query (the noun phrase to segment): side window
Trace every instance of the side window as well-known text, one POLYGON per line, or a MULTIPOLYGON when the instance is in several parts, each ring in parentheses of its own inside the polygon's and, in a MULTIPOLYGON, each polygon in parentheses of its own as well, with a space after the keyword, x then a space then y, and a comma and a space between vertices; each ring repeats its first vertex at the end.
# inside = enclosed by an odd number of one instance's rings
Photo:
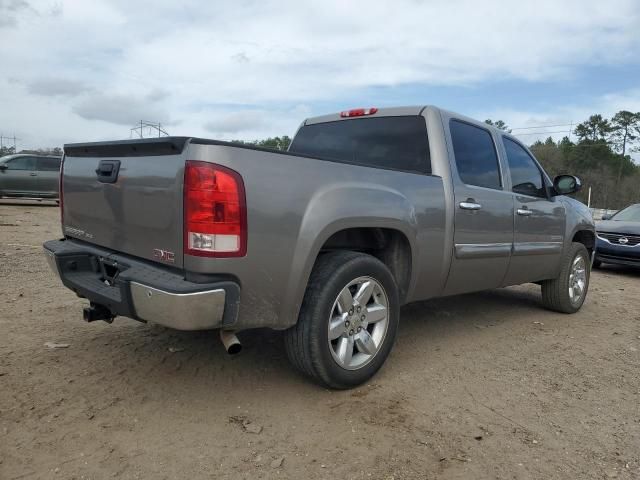
POLYGON ((37 160, 37 170, 42 171, 59 171, 60 167, 60 158, 50 157, 38 157, 37 160))
POLYGON ((23 156, 25 157, 20 157, 9 160, 6 164, 8 170, 34 170, 35 166, 35 158, 33 157, 23 156))
POLYGON ((519 194, 541 197, 546 197, 542 173, 532 158, 522 146, 510 139, 503 137, 512 183, 512 191, 519 194))
POLYGON ((461 180, 466 184, 495 189, 501 189, 500 169, 497 155, 491 134, 485 129, 459 121, 454 120, 450 121, 450 128, 456 165, 461 180))

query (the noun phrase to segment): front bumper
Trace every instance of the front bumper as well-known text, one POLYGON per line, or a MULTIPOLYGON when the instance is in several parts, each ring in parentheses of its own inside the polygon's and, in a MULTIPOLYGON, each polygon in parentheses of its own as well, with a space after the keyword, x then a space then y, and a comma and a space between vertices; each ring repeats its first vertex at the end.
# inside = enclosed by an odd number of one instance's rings
POLYGON ((54 240, 44 243, 44 252, 51 269, 58 275, 64 285, 81 297, 89 300, 91 304, 106 307, 114 316, 119 315, 142 321, 149 321, 180 330, 200 330, 218 328, 231 328, 236 321, 239 303, 240 289, 236 282, 220 278, 206 278, 206 283, 185 280, 184 273, 115 253, 109 250, 70 240, 54 240))
POLYGON ((630 246, 612 243, 598 235, 595 256, 595 260, 605 263, 636 266, 640 264, 640 244, 634 246, 630 246))

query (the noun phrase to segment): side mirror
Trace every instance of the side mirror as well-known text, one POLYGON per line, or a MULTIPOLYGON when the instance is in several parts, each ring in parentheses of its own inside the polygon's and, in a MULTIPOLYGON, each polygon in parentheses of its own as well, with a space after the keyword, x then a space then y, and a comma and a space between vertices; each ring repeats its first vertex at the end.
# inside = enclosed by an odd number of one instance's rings
POLYGON ((577 192, 583 187, 579 178, 572 175, 560 175, 555 177, 553 184, 556 195, 565 195, 577 192))
POLYGON ((612 216, 611 214, 603 214, 601 218, 601 220, 610 220, 612 216))
POLYGON ((5 164, 0 164, 0 171, 4 171, 8 169, 8 166, 5 164))

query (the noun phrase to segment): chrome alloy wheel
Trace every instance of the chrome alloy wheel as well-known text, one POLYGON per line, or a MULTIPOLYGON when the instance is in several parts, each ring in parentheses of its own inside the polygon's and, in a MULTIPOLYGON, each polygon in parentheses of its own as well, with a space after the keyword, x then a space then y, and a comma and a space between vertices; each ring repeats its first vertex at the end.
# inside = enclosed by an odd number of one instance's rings
POLYGON ((586 261, 582 255, 579 255, 574 258, 569 276, 569 297, 572 303, 575 304, 579 303, 584 295, 587 283, 587 272, 586 261))
POLYGON ((349 370, 356 370, 366 365, 373 359, 380 349, 387 333, 389 323, 388 316, 389 312, 387 295, 381 284, 372 277, 358 277, 343 288, 334 302, 329 318, 328 327, 328 338, 329 348, 333 358, 340 367, 349 370))

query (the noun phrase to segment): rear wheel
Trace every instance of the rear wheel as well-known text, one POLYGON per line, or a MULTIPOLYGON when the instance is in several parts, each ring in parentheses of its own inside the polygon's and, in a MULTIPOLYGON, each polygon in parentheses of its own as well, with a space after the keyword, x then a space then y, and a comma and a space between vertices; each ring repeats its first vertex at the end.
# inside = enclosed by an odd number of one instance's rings
POLYGON ((399 303, 396 283, 388 268, 376 258, 369 255, 353 252, 333 252, 320 256, 312 272, 297 324, 285 332, 286 351, 291 362, 298 370, 316 381, 331 388, 343 389, 353 387, 370 379, 384 363, 394 343, 399 319, 399 303))
POLYGON ((552 310, 564 313, 574 313, 578 311, 584 303, 588 289, 590 273, 590 264, 588 251, 584 245, 580 243, 573 243, 566 253, 563 259, 560 275, 555 279, 545 281, 541 283, 543 302, 546 307, 552 310))

